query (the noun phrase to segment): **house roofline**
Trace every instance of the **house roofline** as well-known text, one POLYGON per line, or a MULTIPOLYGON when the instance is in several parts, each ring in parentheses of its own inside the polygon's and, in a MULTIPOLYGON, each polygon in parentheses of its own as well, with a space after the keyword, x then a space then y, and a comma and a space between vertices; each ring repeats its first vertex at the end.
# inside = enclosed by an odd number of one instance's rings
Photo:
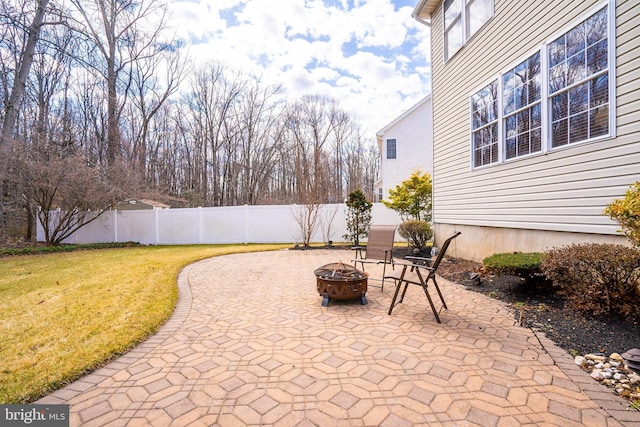
POLYGON ((414 9, 412 13, 412 18, 421 23, 427 26, 431 27, 431 14, 435 9, 441 0, 420 0, 414 9))
POLYGON ((423 98, 418 102, 404 112, 382 128, 376 133, 377 138, 380 145, 381 138, 385 133, 387 129, 393 126, 406 117, 411 114, 411 113, 431 99, 431 94, 429 94, 423 98))

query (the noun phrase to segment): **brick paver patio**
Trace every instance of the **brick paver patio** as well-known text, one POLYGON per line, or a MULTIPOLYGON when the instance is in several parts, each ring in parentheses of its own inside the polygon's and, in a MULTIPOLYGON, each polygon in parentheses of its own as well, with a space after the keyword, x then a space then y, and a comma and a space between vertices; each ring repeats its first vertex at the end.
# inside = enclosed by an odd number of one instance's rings
POLYGON ((316 291, 314 268, 335 261, 350 262, 351 252, 339 250, 287 251, 223 256, 202 261, 185 268, 179 278, 180 299, 174 315, 158 333, 132 351, 95 372, 35 403, 69 403, 72 426, 170 426, 239 426, 250 425, 307 426, 577 426, 640 426, 640 414, 573 364, 572 357, 545 338, 517 325, 505 304, 443 280, 440 284, 450 309, 441 313, 442 324, 436 323, 422 290, 413 286, 391 316, 386 315, 394 287, 390 283, 383 292, 370 286, 367 306, 356 301, 333 301, 324 308, 316 291))

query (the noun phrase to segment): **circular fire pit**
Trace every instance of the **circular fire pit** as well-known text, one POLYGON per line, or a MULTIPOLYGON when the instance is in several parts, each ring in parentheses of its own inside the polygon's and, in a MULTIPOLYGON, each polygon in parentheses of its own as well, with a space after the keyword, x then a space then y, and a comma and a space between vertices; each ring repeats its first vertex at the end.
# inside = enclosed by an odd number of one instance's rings
POLYGON ((317 288, 319 295, 323 297, 322 306, 327 306, 330 299, 346 300, 351 299, 360 298, 362 305, 366 305, 367 301, 365 296, 367 289, 367 280, 368 274, 357 269, 352 266, 339 262, 325 265, 316 269, 314 272, 317 278, 317 288))

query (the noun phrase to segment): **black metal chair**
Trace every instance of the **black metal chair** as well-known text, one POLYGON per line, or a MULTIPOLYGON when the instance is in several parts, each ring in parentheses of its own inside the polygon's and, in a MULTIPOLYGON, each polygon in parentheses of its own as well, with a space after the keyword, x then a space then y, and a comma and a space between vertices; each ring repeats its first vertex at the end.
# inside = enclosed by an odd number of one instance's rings
POLYGON ((396 284, 396 288, 388 313, 390 316, 394 307, 402 302, 404 298, 409 284, 418 285, 422 287, 436 319, 440 324, 439 312, 442 308, 447 309, 446 303, 437 283, 436 278, 437 269, 441 262, 452 240, 461 234, 461 232, 457 232, 444 242, 435 260, 429 258, 415 257, 409 256, 405 258, 409 261, 395 261, 398 265, 402 264, 404 268, 396 270, 393 274, 386 277, 394 280, 396 284), (435 288, 442 303, 440 310, 437 310, 431 297, 428 290, 429 281, 433 282, 435 288), (400 300, 396 302, 400 289, 404 283, 404 288, 400 300))

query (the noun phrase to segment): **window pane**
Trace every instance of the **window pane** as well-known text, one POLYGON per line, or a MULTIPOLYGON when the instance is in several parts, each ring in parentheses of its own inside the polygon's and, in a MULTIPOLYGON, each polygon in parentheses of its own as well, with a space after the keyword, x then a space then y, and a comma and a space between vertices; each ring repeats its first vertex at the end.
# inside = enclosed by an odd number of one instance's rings
POLYGON ((444 8, 445 28, 448 28, 456 18, 458 18, 462 11, 462 0, 445 0, 444 4, 444 8))
POLYGON ((603 105, 603 106, 591 111, 590 114, 590 137, 595 137, 608 134, 609 130, 608 121, 608 105, 603 105))
POLYGON ((467 30, 467 38, 471 37, 479 29, 491 18, 492 14, 491 0, 467 0, 467 23, 468 21, 467 30))
POLYGON ((505 123, 505 132, 506 138, 514 138, 517 134, 517 124, 516 117, 515 115, 511 115, 506 118, 505 123))
POLYGON ((607 44, 607 40, 603 40, 588 48, 587 53, 587 61, 588 73, 593 74, 605 69, 608 67, 607 44))
POLYGON ((553 97, 551 101, 552 115, 552 121, 558 121, 558 120, 566 117, 568 113, 568 98, 567 93, 562 93, 553 97))
POLYGON ((586 36, 584 22, 575 27, 566 34, 567 52, 567 57, 571 57, 577 53, 585 50, 586 36))
POLYGON ((529 110, 527 109, 517 114, 517 121, 518 133, 521 133, 529 130, 529 110))
POLYGON ((569 122, 570 129, 569 142, 572 143, 588 139, 588 113, 582 113, 575 116, 570 117, 569 122))
POLYGON ((563 36, 554 41, 548 46, 549 58, 549 66, 554 67, 559 64, 565 61, 566 57, 565 50, 565 37, 563 36))
POLYGON ((563 119, 563 120, 553 123, 552 128, 552 146, 557 147, 568 144, 568 123, 567 119, 563 119))
POLYGON ((540 99, 541 95, 541 74, 540 57, 540 53, 536 53, 531 57, 527 60, 527 64, 528 70, 527 70, 529 98, 529 103, 535 102, 540 99))
POLYGON ((516 138, 509 138, 506 140, 505 149, 505 155, 507 159, 513 158, 516 157, 516 138))
POLYGON ((607 9, 606 7, 585 21, 585 28, 587 36, 587 44, 592 45, 596 43, 601 40, 608 38, 607 21, 607 9))
POLYGON ((587 110, 589 105, 588 100, 588 84, 583 84, 573 88, 569 90, 569 114, 573 115, 580 112, 587 110))
POLYGON ((537 128, 541 127, 541 104, 537 103, 539 104, 534 105, 531 110, 531 127, 533 128, 537 128))
POLYGON ((528 133, 524 133, 518 137, 518 154, 519 156, 528 154, 530 153, 529 140, 529 135, 528 133))
POLYGON ((462 29, 463 29, 461 20, 457 20, 449 29, 445 31, 446 55, 446 59, 448 59, 460 49, 464 43, 462 29))
POLYGON ((504 92, 503 101, 503 106, 504 114, 509 114, 515 110, 515 105, 514 94, 515 84, 514 75, 513 71, 509 71, 503 75, 503 94, 504 92))
POLYGON ((567 68, 566 62, 562 62, 549 70, 549 89, 550 93, 554 93, 560 90, 565 88, 567 85, 567 72, 566 68, 567 68))
POLYGON ((607 104, 609 101, 609 87, 608 76, 609 75, 605 74, 589 81, 590 91, 591 91, 590 106, 592 108, 596 107, 602 104, 607 104))
POLYGON ((516 88, 515 95, 516 109, 519 109, 524 107, 529 104, 528 103, 528 94, 527 87, 525 86, 520 86, 516 88))
POLYGON ((532 131, 530 137, 531 151, 532 153, 541 151, 542 143, 541 129, 539 128, 532 131))
POLYGON ((580 52, 570 58, 569 57, 567 68, 567 86, 578 82, 582 80, 586 77, 586 61, 585 52, 580 52))

